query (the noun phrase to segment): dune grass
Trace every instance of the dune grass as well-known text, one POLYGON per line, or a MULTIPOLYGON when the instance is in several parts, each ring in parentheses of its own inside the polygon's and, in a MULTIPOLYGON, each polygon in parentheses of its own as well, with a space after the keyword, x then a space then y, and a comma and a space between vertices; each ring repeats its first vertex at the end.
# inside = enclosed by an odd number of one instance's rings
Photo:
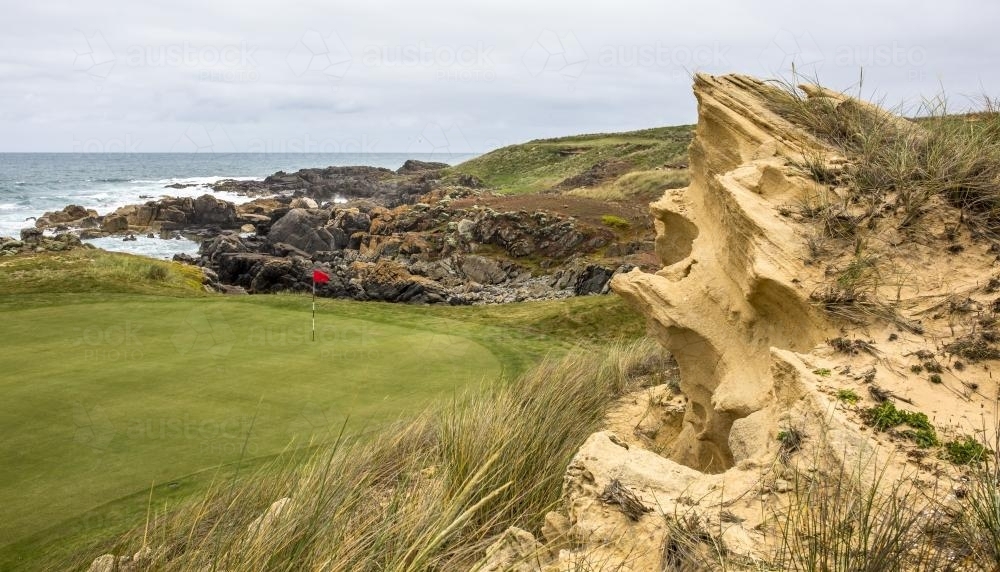
POLYGON ((537 530, 545 513, 558 502, 564 468, 585 438, 601 424, 607 406, 617 396, 634 387, 636 377, 648 364, 649 356, 660 351, 654 343, 646 341, 548 359, 514 380, 499 380, 439 402, 412 420, 386 429, 367 441, 347 439, 320 451, 302 468, 248 480, 242 487, 220 482, 204 497, 176 511, 156 511, 148 522, 114 548, 117 554, 132 554, 146 544, 157 557, 150 569, 177 570, 226 569, 235 570, 454 570, 467 568, 482 557, 485 547, 511 524, 537 530), (274 518, 259 519, 273 502, 289 498, 274 518))
POLYGON ((98 249, 77 249, 65 252, 40 254, 29 256, 0 257, 0 295, 43 293, 65 293, 144 294, 189 296, 202 293, 202 273, 200 269, 178 263, 118 253, 111 253, 98 249))
POLYGON ((939 198, 962 211, 968 224, 996 235, 1000 228, 1000 115, 997 102, 984 96, 976 113, 954 115, 946 97, 940 96, 926 100, 910 114, 919 118, 913 121, 902 118, 899 109, 891 110, 855 100, 841 102, 836 98, 819 96, 807 97, 790 83, 764 92, 775 111, 793 122, 806 128, 844 153, 849 162, 842 171, 832 170, 821 161, 807 158, 805 168, 821 183, 848 187, 852 193, 845 200, 826 205, 826 220, 847 218, 851 229, 855 229, 867 223, 873 224, 888 211, 899 214, 899 226, 904 228, 915 225, 931 206, 931 199, 939 198), (850 213, 852 204, 863 206, 862 212, 850 213))
POLYGON ((686 151, 693 135, 693 126, 675 126, 621 133, 582 135, 553 139, 543 139, 501 148, 456 166, 451 172, 477 176, 486 186, 506 194, 521 194, 548 190, 567 178, 582 173, 602 161, 624 161, 636 170, 648 170, 672 163, 686 163, 686 151))

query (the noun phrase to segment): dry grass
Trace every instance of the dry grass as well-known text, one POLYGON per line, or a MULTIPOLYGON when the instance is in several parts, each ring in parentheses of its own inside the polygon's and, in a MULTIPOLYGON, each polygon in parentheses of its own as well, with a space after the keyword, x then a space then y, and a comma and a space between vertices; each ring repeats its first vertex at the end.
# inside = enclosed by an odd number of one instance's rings
POLYGON ((500 381, 459 396, 415 419, 364 439, 341 439, 335 447, 318 454, 301 467, 290 466, 241 481, 220 483, 199 503, 172 510, 151 512, 149 526, 123 540, 117 552, 127 555, 148 544, 158 556, 150 567, 163 570, 296 570, 305 569, 401 571, 462 569, 475 563, 494 539, 511 525, 537 530, 545 513, 558 502, 564 469, 583 441, 599 426, 612 399, 634 388, 632 375, 660 349, 650 340, 626 345, 613 345, 603 352, 581 351, 560 359, 550 359, 514 381, 500 381), (287 497, 291 499, 272 522, 258 520, 272 502, 287 497))
POLYGON ((802 126, 843 152, 849 162, 842 172, 833 171, 819 159, 807 159, 802 167, 819 182, 830 185, 842 185, 850 190, 847 202, 858 209, 854 226, 895 215, 901 228, 910 227, 924 215, 932 198, 940 197, 966 214, 966 222, 977 229, 995 233, 1000 229, 1000 115, 996 101, 984 96, 980 102, 981 114, 950 115, 947 98, 940 96, 923 102, 916 111, 917 121, 904 120, 896 112, 855 100, 843 102, 830 97, 806 97, 791 84, 780 84, 780 88, 768 91, 769 102, 774 110, 794 123, 802 126))
POLYGON ((690 175, 688 169, 661 169, 657 170, 635 171, 627 173, 610 183, 590 188, 578 188, 565 192, 569 195, 614 202, 635 200, 646 202, 656 200, 668 189, 680 188, 688 185, 690 181, 690 175))

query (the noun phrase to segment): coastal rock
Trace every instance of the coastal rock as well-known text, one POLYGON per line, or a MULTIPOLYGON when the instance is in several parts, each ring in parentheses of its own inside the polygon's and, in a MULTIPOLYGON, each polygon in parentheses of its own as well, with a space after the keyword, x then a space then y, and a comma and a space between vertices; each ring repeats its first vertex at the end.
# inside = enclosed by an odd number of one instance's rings
POLYGON ((448 164, 439 162, 428 162, 410 159, 405 161, 403 165, 395 172, 398 174, 412 174, 438 170, 450 167, 448 164))
POLYGON ((129 226, 127 217, 119 215, 112 215, 104 218, 100 227, 103 232, 110 233, 122 232, 128 230, 129 226))
POLYGON ((329 219, 329 212, 324 210, 295 208, 291 210, 272 225, 266 239, 272 244, 279 243, 287 243, 303 251, 310 253, 323 250, 331 250, 334 246, 333 236, 323 228, 329 219))
POLYGON ((476 255, 468 255, 458 258, 456 266, 466 278, 480 284, 498 284, 503 282, 508 278, 507 273, 496 260, 476 255))
POLYGON ((293 209, 317 209, 320 207, 315 200, 311 198, 305 197, 300 197, 292 200, 289 206, 293 209))
POLYGON ((404 174, 400 174, 385 168, 361 166, 303 169, 293 173, 278 172, 261 181, 244 181, 224 180, 213 185, 213 190, 231 192, 253 196, 264 194, 286 194, 299 193, 303 196, 320 201, 336 199, 373 199, 388 206, 412 203, 415 198, 430 191, 432 186, 422 178, 426 171, 404 174))
POLYGON ((54 227, 60 225, 72 225, 85 218, 97 216, 97 212, 78 205, 69 205, 58 211, 47 212, 37 219, 34 226, 41 229, 54 227))
POLYGON ((42 240, 43 235, 43 231, 37 229, 29 228, 25 228, 20 231, 20 238, 21 242, 29 244, 35 244, 42 240))
POLYGON ((193 216, 190 218, 192 223, 198 225, 219 225, 225 227, 231 227, 236 221, 236 212, 234 204, 230 202, 220 200, 210 195, 206 194, 200 196, 193 201, 193 216))
POLYGON ((343 208, 334 210, 331 225, 333 228, 340 229, 346 236, 350 236, 358 232, 367 232, 371 229, 372 221, 371 216, 357 208, 343 208))
POLYGON ((427 303, 444 302, 448 297, 448 292, 441 286, 435 282, 419 276, 412 275, 403 266, 390 261, 380 260, 374 263, 356 262, 351 264, 352 281, 358 285, 368 300, 403 302, 423 302, 427 303))

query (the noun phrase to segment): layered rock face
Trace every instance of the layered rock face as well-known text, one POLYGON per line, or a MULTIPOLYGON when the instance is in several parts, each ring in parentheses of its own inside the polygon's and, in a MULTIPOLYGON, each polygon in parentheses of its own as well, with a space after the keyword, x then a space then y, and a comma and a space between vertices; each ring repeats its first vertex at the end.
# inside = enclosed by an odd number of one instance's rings
POLYGON ((695 90, 699 105, 699 123, 691 152, 692 186, 667 194, 650 207, 657 226, 657 253, 665 268, 654 274, 635 272, 616 278, 612 288, 648 316, 654 332, 677 359, 682 372, 682 390, 690 400, 682 432, 670 457, 681 463, 708 472, 721 472, 754 451, 734 450, 729 438, 735 423, 767 408, 773 402, 774 388, 771 382, 772 348, 806 353, 830 331, 809 300, 801 279, 815 271, 806 267, 806 244, 797 234, 796 223, 780 215, 775 205, 815 190, 818 184, 788 166, 811 154, 829 154, 829 148, 767 109, 760 96, 761 84, 748 78, 697 76, 695 90))
MULTIPOLYGON (((526 570, 562 570, 597 563, 611 570, 682 570, 683 533, 701 547, 707 562, 728 554, 730 566, 771 558, 781 511, 802 510, 794 485, 846 473, 866 487, 902 480, 925 488, 949 514, 960 514, 962 473, 935 445, 995 425, 997 387, 989 368, 999 356, 1000 279, 994 272, 996 246, 962 227, 963 212, 935 198, 916 223, 903 222, 905 207, 890 195, 852 238, 830 237, 800 206, 823 196, 851 210, 850 190, 836 182, 819 182, 804 165, 814 163, 831 172, 846 171, 850 162, 841 152, 773 111, 774 87, 749 77, 697 75, 694 86, 700 114, 691 152, 691 186, 670 191, 650 206, 657 230, 656 250, 663 268, 651 274, 638 269, 614 276, 610 287, 648 317, 649 329, 673 355, 679 367, 679 387, 651 387, 620 401, 607 420, 607 429, 591 436, 577 453, 564 478, 562 509, 549 514, 538 538, 515 528, 490 548, 483 566, 501 569, 516 562, 526 570), (934 426, 921 443, 912 427, 873 430, 870 414, 883 403, 921 413, 934 426), (874 269, 862 299, 868 305, 849 316, 828 293, 856 279, 860 268, 874 269), (822 250, 811 244, 821 238, 829 243, 822 250)), ((807 85, 802 91, 843 113, 886 113, 863 102, 807 85)), ((895 129, 921 129, 895 117, 895 129)))

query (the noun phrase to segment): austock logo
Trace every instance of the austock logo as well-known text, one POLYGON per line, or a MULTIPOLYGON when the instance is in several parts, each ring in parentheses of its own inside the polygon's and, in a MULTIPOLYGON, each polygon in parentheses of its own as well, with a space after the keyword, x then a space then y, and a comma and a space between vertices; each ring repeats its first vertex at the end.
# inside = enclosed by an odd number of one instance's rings
POLYGON ((204 352, 214 359, 223 359, 227 357, 232 349, 236 336, 220 311, 205 311, 200 308, 193 308, 188 314, 184 322, 186 327, 171 336, 171 341, 177 351, 183 355, 199 352, 204 352))
POLYGON ((544 30, 522 56, 522 63, 534 78, 546 74, 556 75, 569 82, 573 82, 580 78, 589 62, 589 57, 574 33, 568 32, 561 35, 551 30, 544 30))
POLYGON ((296 44, 291 48, 286 56, 286 63, 296 76, 319 75, 331 80, 340 80, 344 78, 351 67, 353 60, 350 50, 337 33, 331 33, 325 36, 316 30, 310 30, 305 32, 296 44))

